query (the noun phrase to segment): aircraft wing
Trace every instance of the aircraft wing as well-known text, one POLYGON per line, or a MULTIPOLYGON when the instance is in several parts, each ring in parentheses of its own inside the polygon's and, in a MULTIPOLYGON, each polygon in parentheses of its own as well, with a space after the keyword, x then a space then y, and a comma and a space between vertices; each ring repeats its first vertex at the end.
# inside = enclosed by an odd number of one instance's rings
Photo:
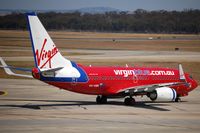
POLYGON ((179 76, 180 82, 172 82, 166 83, 152 84, 148 85, 136 86, 128 88, 123 89, 118 91, 118 93, 122 93, 126 95, 126 94, 129 95, 127 94, 132 95, 138 95, 150 92, 153 92, 156 88, 163 87, 168 87, 180 85, 190 86, 189 82, 188 84, 184 74, 183 69, 181 64, 179 64, 179 76))
POLYGON ((128 88, 123 89, 118 91, 118 93, 122 93, 126 95, 126 94, 129 95, 138 95, 150 92, 153 92, 156 88, 163 87, 168 87, 180 85, 187 85, 188 87, 188 83, 184 82, 173 82, 169 83, 164 83, 154 84, 148 85, 136 86, 128 88))
POLYGON ((20 74, 14 73, 11 69, 15 70, 24 71, 30 73, 31 73, 32 70, 28 68, 20 68, 16 67, 8 66, 3 59, 3 58, 0 57, 0 61, 2 65, 1 64, 0 68, 3 68, 8 75, 12 75, 16 76, 29 78, 33 78, 33 76, 31 75, 20 74))

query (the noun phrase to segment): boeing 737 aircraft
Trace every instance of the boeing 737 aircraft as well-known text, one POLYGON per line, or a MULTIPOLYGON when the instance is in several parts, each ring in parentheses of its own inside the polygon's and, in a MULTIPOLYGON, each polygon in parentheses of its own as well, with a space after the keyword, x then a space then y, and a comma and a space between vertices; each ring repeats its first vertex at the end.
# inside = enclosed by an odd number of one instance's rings
MULTIPOLYGON (((125 98, 124 103, 127 105, 133 105, 135 102, 134 96, 141 96, 145 95, 154 101, 180 101, 180 97, 187 96, 189 92, 197 87, 197 83, 188 73, 184 73, 180 63, 178 69, 161 68, 129 67, 117 67, 95 66, 85 66, 78 64, 63 57, 54 43, 40 21, 35 13, 28 13, 27 18, 29 26, 30 36, 34 58, 35 63, 35 67, 31 71, 34 78, 56 87, 74 92, 85 94, 93 95, 97 95, 96 101, 98 104, 102 104, 107 103, 107 98, 125 98)), ((14 75, 9 69, 18 69, 14 67, 7 66, 3 60, 1 59, 2 64, 7 73, 14 75)), ((21 76, 30 77, 21 74, 17 74, 17 76, 21 76)))

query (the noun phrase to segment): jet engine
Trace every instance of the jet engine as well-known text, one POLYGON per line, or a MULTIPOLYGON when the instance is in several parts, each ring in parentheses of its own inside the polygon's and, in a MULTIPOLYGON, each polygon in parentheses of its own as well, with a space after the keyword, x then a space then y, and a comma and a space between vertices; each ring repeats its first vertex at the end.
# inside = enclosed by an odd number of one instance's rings
POLYGON ((148 94, 149 98, 153 101, 175 101, 176 97, 177 99, 177 94, 175 90, 171 88, 167 87, 159 87, 161 88, 157 88, 152 92, 148 94))

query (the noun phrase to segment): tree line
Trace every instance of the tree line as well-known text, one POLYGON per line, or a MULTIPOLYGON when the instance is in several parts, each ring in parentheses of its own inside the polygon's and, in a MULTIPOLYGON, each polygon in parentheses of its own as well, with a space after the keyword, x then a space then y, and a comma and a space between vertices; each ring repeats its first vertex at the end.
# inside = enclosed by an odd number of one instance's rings
MULTIPOLYGON (((163 10, 155 11, 148 11, 141 9, 139 9, 133 12, 109 12, 102 14, 90 14, 88 13, 84 14, 79 12, 67 13, 57 13, 53 12, 43 13, 37 13, 40 19, 44 25, 48 30, 62 30, 83 31, 87 31, 110 32, 123 32, 146 33, 181 33, 190 34, 188 33, 198 34, 200 31, 200 10, 195 10, 173 11, 167 11, 163 10)), ((21 13, 13 13, 4 16, 0 16, 0 29, 17 29, 24 30, 27 28, 27 24, 25 15, 21 13)))

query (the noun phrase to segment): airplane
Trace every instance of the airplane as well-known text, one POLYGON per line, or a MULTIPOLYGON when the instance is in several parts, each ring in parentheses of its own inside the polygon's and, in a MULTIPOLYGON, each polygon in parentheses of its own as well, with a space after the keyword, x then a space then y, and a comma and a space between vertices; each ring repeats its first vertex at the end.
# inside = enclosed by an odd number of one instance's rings
MULTIPOLYGON (((73 92, 91 95, 96 95, 96 104, 106 104, 108 98, 124 98, 124 105, 134 105, 135 101, 134 96, 145 96, 149 97, 151 101, 177 102, 181 101, 180 97, 187 96, 189 92, 195 89, 198 85, 196 81, 188 73, 184 73, 183 69, 180 63, 178 69, 162 68, 158 67, 131 67, 127 66, 123 67, 105 66, 85 66, 69 60, 63 57, 49 35, 39 19, 36 13, 27 13, 27 18, 33 54, 34 56, 35 67, 30 70, 25 69, 24 71, 29 71, 32 73, 32 77, 53 86, 73 92)), ((7 66, 7 64, 1 59, 2 66, 8 74, 15 75, 10 69, 24 70, 24 69, 7 66)), ((30 76, 23 75, 18 73, 16 76, 20 76, 30 78, 30 76)))

